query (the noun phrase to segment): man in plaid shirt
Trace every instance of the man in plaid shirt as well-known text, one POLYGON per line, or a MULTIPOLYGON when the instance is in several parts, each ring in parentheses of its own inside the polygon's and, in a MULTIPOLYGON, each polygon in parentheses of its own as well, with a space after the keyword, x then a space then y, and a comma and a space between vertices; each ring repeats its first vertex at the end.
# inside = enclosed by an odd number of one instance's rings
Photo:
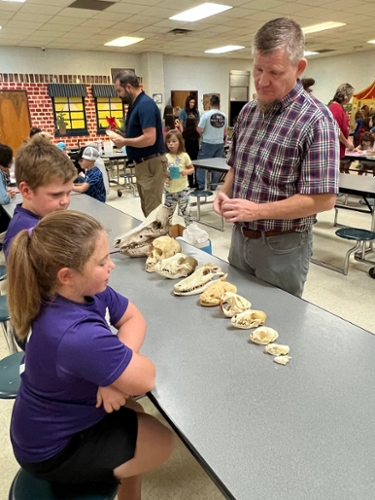
POLYGON ((254 78, 258 99, 246 104, 240 114, 234 130, 228 164, 232 167, 228 173, 225 182, 214 203, 214 209, 228 221, 234 223, 229 259, 231 264, 259 278, 300 297, 306 280, 312 249, 312 226, 316 221, 315 214, 330 209, 334 206, 338 189, 339 163, 339 132, 329 109, 304 90, 299 78, 307 66, 307 62, 304 58, 304 35, 299 25, 286 17, 267 22, 257 33, 254 42, 254 78))

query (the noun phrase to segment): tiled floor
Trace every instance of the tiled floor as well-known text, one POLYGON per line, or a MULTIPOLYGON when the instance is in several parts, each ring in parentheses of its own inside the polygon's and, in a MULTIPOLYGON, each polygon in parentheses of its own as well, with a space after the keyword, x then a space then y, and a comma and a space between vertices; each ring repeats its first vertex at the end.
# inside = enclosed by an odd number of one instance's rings
MULTIPOLYGON (((311 264, 303 298, 375 334, 375 309, 372 304, 372 300, 375 283, 367 274, 370 264, 357 262, 352 259, 348 276, 311 264)), ((175 452, 169 462, 155 472, 147 474, 144 479, 143 496, 144 500, 218 500, 224 498, 195 460, 176 437, 177 444, 175 452)), ((314 258, 342 267, 345 254, 352 244, 335 236, 333 226, 334 210, 318 215, 318 222, 314 228, 314 258)), ((9 423, 13 401, 0 401, 0 500, 7 500, 9 487, 18 467, 13 457, 9 439, 9 423)), ((213 254, 226 260, 230 242, 230 225, 226 224, 224 233, 201 225, 209 234, 212 242, 213 254)), ((139 200, 128 191, 121 198, 115 197, 109 204, 139 219, 143 219, 139 200)), ((370 229, 371 215, 339 210, 339 222, 346 225, 370 229)), ((218 224, 218 216, 211 211, 211 206, 207 205, 202 207, 202 219, 218 224)), ((147 399, 141 401, 149 412, 161 417, 147 399)), ((0 359, 7 354, 4 339, 0 335, 0 359)), ((350 203, 357 204, 358 200, 351 197, 350 203)), ((177 216, 174 221, 182 223, 177 216)))

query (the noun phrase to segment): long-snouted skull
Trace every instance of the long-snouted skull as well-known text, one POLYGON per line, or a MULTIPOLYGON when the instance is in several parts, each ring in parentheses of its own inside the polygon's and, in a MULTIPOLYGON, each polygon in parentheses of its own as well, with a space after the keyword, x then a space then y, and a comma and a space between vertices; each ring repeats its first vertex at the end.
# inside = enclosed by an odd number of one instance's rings
POLYGON ((220 307, 222 311, 226 317, 232 317, 237 314, 241 313, 251 308, 251 304, 248 300, 237 294, 229 291, 222 295, 220 303, 220 307))
POLYGON ((206 290, 210 284, 211 284, 215 277, 221 277, 225 274, 219 266, 214 265, 207 263, 201 267, 196 270, 192 275, 176 284, 174 287, 174 294, 183 296, 199 294, 206 290))
POLYGON ((167 207, 163 205, 159 205, 156 209, 151 212, 144 222, 137 227, 115 238, 114 247, 120 249, 120 252, 131 257, 138 257, 147 256, 150 251, 150 245, 156 237, 168 234, 169 228, 169 224, 168 219, 169 211, 167 207))
POLYGON ((231 318, 231 322, 234 327, 242 329, 248 329, 255 328, 261 325, 263 325, 266 319, 266 314, 264 311, 256 310, 250 310, 252 309, 236 314, 231 318))
POLYGON ((226 291, 236 292, 237 290, 236 286, 226 281, 227 273, 223 277, 217 280, 210 284, 208 288, 201 294, 200 299, 200 304, 206 307, 210 307, 219 305, 222 296, 226 291))
POLYGON ((157 262, 154 268, 154 271, 162 276, 172 279, 175 279, 188 276, 194 271, 198 263, 194 258, 181 253, 177 253, 177 254, 167 259, 161 260, 157 262))
POLYGON ((154 268, 158 261, 169 258, 178 253, 181 252, 181 247, 177 240, 169 236, 162 236, 157 238, 152 242, 151 246, 151 250, 147 259, 145 268, 147 272, 154 272, 154 268))

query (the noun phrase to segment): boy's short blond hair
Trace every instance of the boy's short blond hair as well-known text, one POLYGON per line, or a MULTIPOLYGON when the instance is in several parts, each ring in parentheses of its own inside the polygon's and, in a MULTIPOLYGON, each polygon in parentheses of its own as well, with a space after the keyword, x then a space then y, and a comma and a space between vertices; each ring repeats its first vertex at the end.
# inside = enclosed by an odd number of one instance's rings
POLYGON ((41 134, 36 134, 18 150, 15 161, 15 174, 17 186, 23 181, 33 190, 51 183, 56 180, 61 180, 64 184, 77 178, 77 170, 68 156, 48 140, 41 134))

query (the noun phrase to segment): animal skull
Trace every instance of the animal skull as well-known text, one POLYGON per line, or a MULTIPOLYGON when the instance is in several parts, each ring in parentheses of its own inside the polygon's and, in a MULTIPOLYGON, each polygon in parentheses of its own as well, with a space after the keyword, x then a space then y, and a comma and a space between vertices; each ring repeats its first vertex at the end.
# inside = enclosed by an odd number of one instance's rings
POLYGON ((237 294, 230 291, 225 292, 221 298, 220 307, 222 311, 226 317, 232 317, 237 314, 245 311, 251 309, 251 304, 248 300, 237 294))
POLYGON ((158 261, 168 258, 182 251, 179 243, 173 238, 169 236, 162 236, 157 238, 152 242, 151 246, 151 250, 149 255, 146 261, 146 268, 145 268, 147 272, 154 272, 154 268, 158 261))
POLYGON ((172 279, 175 279, 188 276, 194 271, 198 263, 193 257, 187 256, 181 253, 178 253, 167 259, 161 260, 154 266, 154 271, 162 276, 172 279))
POLYGON ((167 207, 163 205, 159 205, 156 209, 151 212, 144 222, 137 227, 117 237, 114 243, 114 247, 120 249, 120 252, 131 257, 136 257, 147 256, 150 250, 150 245, 155 238, 167 234, 169 230, 169 224, 168 219, 169 211, 167 207))
POLYGON ((237 290, 236 286, 226 281, 227 273, 223 277, 217 280, 213 283, 201 294, 200 299, 200 304, 207 307, 220 305, 220 300, 224 292, 236 292, 237 290))
POLYGON ((278 332, 271 328, 262 326, 256 329, 250 336, 250 340, 255 343, 257 344, 264 345, 274 342, 278 337, 278 332))
POLYGON ((285 345, 275 344, 277 343, 274 343, 266 345, 265 350, 266 353, 276 356, 283 356, 289 354, 290 350, 289 346, 285 345))
POLYGON ((216 277, 222 277, 224 274, 219 266, 217 266, 207 263, 202 266, 195 271, 192 275, 176 284, 174 287, 174 294, 183 296, 199 294, 206 290, 214 279, 216 277))
POLYGON ((231 324, 237 328, 244 329, 249 329, 257 327, 264 324, 266 317, 266 313, 262 311, 258 310, 252 310, 250 309, 243 312, 236 314, 231 318, 231 324))
POLYGON ((289 361, 291 358, 290 356, 286 355, 281 355, 274 358, 274 362, 275 362, 282 365, 286 365, 289 361))

